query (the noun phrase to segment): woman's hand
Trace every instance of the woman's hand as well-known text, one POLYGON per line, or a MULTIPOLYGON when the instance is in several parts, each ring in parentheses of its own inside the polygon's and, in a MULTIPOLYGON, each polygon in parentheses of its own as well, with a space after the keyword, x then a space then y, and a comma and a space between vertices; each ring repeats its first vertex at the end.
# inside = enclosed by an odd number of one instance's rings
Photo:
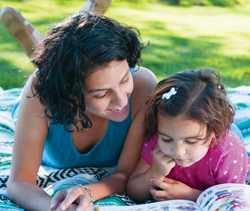
POLYGON ((175 165, 175 163, 176 163, 174 159, 168 156, 162 152, 157 144, 152 154, 152 163, 150 167, 150 171, 153 172, 153 177, 158 179, 162 181, 166 177, 164 176, 168 175, 171 170, 175 165))
POLYGON ((60 210, 65 211, 93 211, 93 204, 89 202, 91 202, 91 198, 88 192, 82 187, 74 186, 76 187, 73 187, 58 191, 52 199, 51 201, 51 205, 50 209, 54 211, 60 210))
POLYGON ((178 199, 183 199, 195 201, 202 192, 196 189, 194 189, 179 181, 174 180, 167 178, 165 178, 163 182, 160 181, 156 179, 152 179, 153 186, 150 187, 150 192, 155 201, 160 201, 178 199), (160 188, 163 190, 157 190, 157 188, 154 188, 155 186, 160 188))

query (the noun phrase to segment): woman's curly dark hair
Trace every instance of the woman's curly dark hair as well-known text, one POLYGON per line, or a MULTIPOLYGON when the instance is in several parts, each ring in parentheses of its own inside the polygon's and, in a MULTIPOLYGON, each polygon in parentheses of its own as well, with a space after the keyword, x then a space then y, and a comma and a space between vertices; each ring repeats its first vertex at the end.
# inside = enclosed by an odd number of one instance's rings
POLYGON ((199 123, 207 126, 206 143, 212 132, 216 133, 215 134, 216 141, 211 144, 216 146, 215 147, 219 146, 232 123, 234 118, 234 109, 232 104, 227 100, 225 86, 220 81, 220 75, 218 71, 214 69, 202 69, 195 71, 196 70, 183 71, 172 75, 160 81, 157 85, 152 93, 146 101, 147 106, 144 123, 145 125, 145 135, 148 141, 157 133, 157 114, 159 113, 168 118, 174 118, 180 116, 188 120, 193 120, 199 123), (172 87, 176 89, 177 93, 173 95, 167 100, 162 98, 162 94, 169 92, 172 87))
POLYGON ((32 85, 33 96, 38 98, 44 107, 44 113, 46 118, 53 119, 53 123, 63 124, 67 131, 66 125, 74 124, 79 132, 77 122, 79 121, 76 117, 79 112, 80 121, 82 126, 81 131, 85 128, 89 128, 93 125, 85 112, 85 105, 84 82, 87 77, 99 66, 105 66, 110 62, 114 60, 122 61, 126 59, 128 63, 129 67, 133 67, 140 62, 141 50, 148 46, 144 46, 141 40, 139 31, 136 28, 127 26, 107 17, 93 14, 86 12, 77 14, 58 24, 48 32, 42 41, 37 47, 30 60, 38 67, 35 79, 32 85))

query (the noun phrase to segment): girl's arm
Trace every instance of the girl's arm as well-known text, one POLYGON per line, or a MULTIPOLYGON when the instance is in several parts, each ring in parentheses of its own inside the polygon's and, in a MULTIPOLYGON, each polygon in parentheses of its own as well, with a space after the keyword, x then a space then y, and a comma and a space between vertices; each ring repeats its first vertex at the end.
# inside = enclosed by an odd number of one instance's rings
POLYGON ((127 193, 134 201, 139 202, 143 202, 151 198, 152 198, 156 201, 160 201, 178 199, 185 199, 195 201, 201 193, 202 191, 197 190, 192 188, 181 182, 167 178, 161 179, 156 179, 154 172, 155 172, 147 162, 142 158, 141 158, 133 173, 129 179, 127 186, 127 193))
MULTIPOLYGON (((127 181, 135 167, 140 157, 140 152, 143 144, 144 138, 144 130, 143 126, 144 112, 144 106, 147 95, 151 93, 157 82, 155 77, 152 72, 145 68, 140 67, 140 69, 135 72, 133 76, 134 80, 134 88, 133 92, 131 96, 131 100, 132 122, 127 134, 120 157, 116 168, 113 174, 109 176, 101 181, 97 183, 87 185, 94 197, 95 201, 109 196, 113 194, 123 194, 126 189, 126 185, 127 181)), ((53 198, 52 204, 55 204, 55 208, 60 201, 62 203, 60 207, 64 206, 68 207, 69 205, 83 194, 79 192, 79 188, 76 187, 69 190, 62 190, 58 195, 53 198)), ((79 209, 81 206, 79 204, 79 209)), ((81 189, 84 191, 84 188, 81 189)))
POLYGON ((139 162, 129 180, 127 186, 127 192, 130 197, 134 200, 138 202, 142 202, 146 200, 151 198, 152 196, 150 192, 151 189, 153 185, 156 190, 158 186, 155 186, 153 182, 152 184, 153 179, 158 179, 158 181, 163 181, 166 175, 168 175, 171 170, 175 165, 175 161, 170 157, 166 155, 162 152, 157 144, 152 154, 152 164, 150 165, 141 157, 140 161, 139 162))
POLYGON ((149 170, 150 166, 145 160, 141 157, 138 163, 127 184, 127 195, 132 198, 135 202, 143 202, 151 198, 152 198, 152 196, 150 192, 150 186, 152 186, 153 185, 151 181, 152 177, 153 179, 152 175, 149 170))
POLYGON ((158 187, 163 190, 161 190, 157 189, 152 186, 150 188, 150 192, 155 201, 161 201, 179 199, 183 199, 190 200, 196 202, 197 199, 202 192, 202 191, 192 188, 183 183, 182 182, 167 178, 165 178, 162 182, 156 179, 153 179, 152 181, 153 185, 158 187))
MULTIPOLYGON (((127 186, 127 192, 130 197, 137 202, 142 202, 147 200, 153 197, 157 201, 169 200, 174 199, 184 199, 191 200, 195 201, 199 195, 200 195, 201 191, 191 188, 185 184, 181 182, 166 178, 165 176, 168 175, 171 170, 175 165, 175 161, 170 157, 166 155, 162 152, 157 144, 155 148, 152 152, 152 162, 150 166, 142 156, 140 160, 133 173, 129 179, 127 186)), ((153 141, 154 140, 150 140, 148 144, 149 150, 154 146, 153 141)), ((149 161, 151 160, 148 156, 149 161)), ((146 156, 146 154, 143 155, 146 156)))

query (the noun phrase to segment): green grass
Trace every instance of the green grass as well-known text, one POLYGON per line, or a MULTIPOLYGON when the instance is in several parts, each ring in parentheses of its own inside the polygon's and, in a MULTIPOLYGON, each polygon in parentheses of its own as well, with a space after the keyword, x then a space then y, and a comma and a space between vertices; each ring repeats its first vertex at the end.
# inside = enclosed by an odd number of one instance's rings
MULTIPOLYGON (((124 23, 135 26, 140 29, 142 38, 144 42, 150 42, 150 47, 142 52, 143 65, 153 71, 159 80, 171 74, 185 69, 205 67, 218 69, 223 76, 222 80, 227 86, 232 87, 243 85, 250 85, 250 12, 249 14, 250 5, 231 7, 214 7, 210 6, 206 7, 195 6, 191 7, 184 7, 170 6, 150 3, 138 4, 113 0, 110 8, 106 13, 106 15, 124 23)), ((79 9, 83 2, 79 0, 65 1, 57 1, 49 0, 43 1, 27 0, 22 2, 6 1, 0 1, 0 6, 10 5, 20 10, 25 17, 37 28, 44 33, 47 31, 50 25, 73 13, 79 9)), ((25 76, 29 75, 35 68, 31 65, 22 70, 28 62, 27 57, 18 43, 9 36, 1 23, 0 25, 0 86, 5 89, 15 87, 20 87, 26 79, 25 76)))

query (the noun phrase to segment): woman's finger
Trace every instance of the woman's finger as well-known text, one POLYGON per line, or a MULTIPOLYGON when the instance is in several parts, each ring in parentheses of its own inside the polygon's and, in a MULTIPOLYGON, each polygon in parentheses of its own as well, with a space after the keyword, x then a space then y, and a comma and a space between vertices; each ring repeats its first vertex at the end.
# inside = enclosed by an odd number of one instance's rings
POLYGON ((76 187, 78 186, 71 188, 67 191, 67 194, 65 198, 62 202, 60 207, 62 210, 63 211, 67 209, 72 203, 78 199, 78 198, 82 193, 81 187, 76 187))
POLYGON ((56 210, 56 209, 58 206, 60 202, 64 200, 66 191, 58 191, 52 199, 51 202, 50 210, 56 210))
POLYGON ((78 205, 78 206, 76 210, 77 211, 92 211, 93 209, 93 205, 86 196, 82 195, 77 199, 78 205))

